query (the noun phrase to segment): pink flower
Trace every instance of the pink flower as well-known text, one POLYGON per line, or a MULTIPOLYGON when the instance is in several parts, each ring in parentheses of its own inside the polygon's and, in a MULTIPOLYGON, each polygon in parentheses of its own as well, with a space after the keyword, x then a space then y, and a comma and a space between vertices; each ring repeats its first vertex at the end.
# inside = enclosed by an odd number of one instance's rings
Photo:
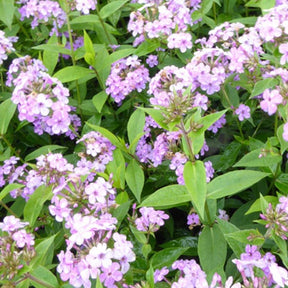
POLYGON ((266 89, 263 94, 263 99, 260 103, 260 106, 263 111, 267 112, 270 116, 276 113, 277 109, 277 106, 282 103, 283 99, 283 98, 279 92, 279 91, 275 89, 271 91, 269 90, 271 89, 266 89))

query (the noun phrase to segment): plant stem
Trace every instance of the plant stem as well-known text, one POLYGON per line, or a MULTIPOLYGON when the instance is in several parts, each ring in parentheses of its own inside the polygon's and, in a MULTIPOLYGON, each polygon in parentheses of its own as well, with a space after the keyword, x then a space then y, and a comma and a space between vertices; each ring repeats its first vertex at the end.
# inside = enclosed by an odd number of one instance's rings
POLYGON ((191 139, 190 139, 188 135, 190 133, 185 129, 185 125, 183 119, 181 119, 180 126, 181 127, 179 127, 182 132, 184 136, 184 138, 188 146, 189 153, 189 157, 192 163, 196 162, 195 161, 195 156, 193 152, 191 139))
POLYGON ((8 213, 9 211, 9 213, 17 218, 19 217, 5 204, 2 200, 0 200, 0 204, 3 208, 7 210, 8 213))
POLYGON ((96 12, 102 27, 105 34, 110 45, 111 43, 112 45, 112 41, 109 33, 108 32, 106 26, 105 28, 105 24, 100 14, 99 8, 98 6, 98 2, 97 4, 96 8, 97 6, 96 12))

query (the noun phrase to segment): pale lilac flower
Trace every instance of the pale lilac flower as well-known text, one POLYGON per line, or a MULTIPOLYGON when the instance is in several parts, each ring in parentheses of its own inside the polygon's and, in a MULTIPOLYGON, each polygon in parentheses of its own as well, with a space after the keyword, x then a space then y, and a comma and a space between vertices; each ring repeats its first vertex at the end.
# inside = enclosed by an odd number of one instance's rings
POLYGON ((266 89, 263 93, 263 99, 260 103, 260 106, 263 111, 267 112, 270 116, 276 113, 278 105, 282 103, 283 99, 282 95, 280 93, 277 89, 273 89, 272 92, 270 89, 266 89))
POLYGON ((26 232, 24 229, 20 229, 22 230, 16 231, 16 232, 12 234, 12 239, 15 241, 18 248, 22 248, 25 246, 30 247, 34 245, 35 243, 34 239, 34 235, 26 232))
POLYGON ((152 68, 157 65, 158 65, 158 59, 157 55, 149 55, 147 59, 146 58, 146 63, 148 64, 150 68, 152 68))
POLYGON ((188 215, 187 218, 187 225, 191 226, 192 227, 196 226, 201 225, 200 219, 197 213, 192 213, 188 215))
POLYGON ((8 54, 14 52, 15 50, 12 43, 17 41, 18 38, 16 37, 6 37, 4 32, 1 29, 0 32, 0 66, 4 63, 2 62, 8 58, 8 54))
POLYGON ((169 272, 169 271, 166 266, 160 269, 156 269, 154 273, 154 283, 161 282, 169 272))
POLYGON ((204 164, 206 172, 206 181, 207 183, 210 182, 211 178, 213 178, 214 172, 214 168, 213 170, 212 162, 210 161, 206 161, 208 162, 204 162, 204 164))
POLYGON ((229 216, 225 210, 219 209, 218 211, 219 215, 217 217, 220 219, 227 221, 229 221, 229 216))
POLYGON ((286 43, 282 43, 284 44, 280 44, 279 47, 279 51, 282 55, 283 54, 280 60, 280 64, 283 65, 288 62, 288 44, 286 43))
POLYGON ((235 110, 235 114, 239 116, 238 117, 239 121, 244 121, 244 119, 249 119, 250 117, 250 107, 243 104, 240 104, 238 108, 235 110))
POLYGON ((10 216, 6 216, 3 220, 3 222, 0 222, 0 229, 3 231, 9 232, 13 232, 17 230, 21 229, 30 224, 27 222, 21 222, 20 219, 16 218, 16 217, 12 215, 10 216))

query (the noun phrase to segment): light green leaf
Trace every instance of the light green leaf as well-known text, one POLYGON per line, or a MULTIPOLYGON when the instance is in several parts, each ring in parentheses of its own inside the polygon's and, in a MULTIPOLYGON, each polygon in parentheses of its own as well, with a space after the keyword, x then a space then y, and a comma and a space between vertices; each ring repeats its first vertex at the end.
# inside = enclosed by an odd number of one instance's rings
POLYGON ((142 202, 140 206, 153 207, 160 209, 166 209, 177 206, 182 205, 190 201, 191 201, 191 196, 188 192, 186 187, 182 185, 181 185, 173 184, 175 185, 170 185, 162 188, 150 195, 142 202))
POLYGON ((11 99, 8 99, 6 100, 0 104, 0 135, 4 135, 6 133, 9 126, 9 124, 15 112, 17 105, 12 102, 11 99))
POLYGON ((251 151, 239 160, 233 167, 268 167, 272 165, 280 163, 282 160, 282 156, 278 154, 280 153, 277 151, 264 151, 264 153, 262 148, 251 151))
POLYGON ((288 147, 288 141, 286 141, 283 139, 284 125, 283 123, 282 125, 278 127, 277 132, 277 136, 280 143, 281 150, 281 154, 282 156, 284 152, 287 151, 288 147))
POLYGON ((219 227, 227 242, 229 246, 230 246, 237 258, 239 258, 241 254, 245 251, 245 244, 240 242, 232 237, 226 236, 228 235, 235 232, 240 231, 236 226, 229 222, 221 219, 217 219, 217 223, 219 224, 219 227))
POLYGON ((48 288, 46 287, 53 288, 51 287, 58 288, 59 286, 59 284, 57 279, 55 275, 45 267, 41 266, 39 266, 35 268, 31 273, 32 276, 40 280, 43 284, 40 284, 39 282, 31 280, 31 282, 35 288, 48 288))
POLYGON ((57 44, 43 44, 36 46, 32 47, 32 49, 39 50, 41 50, 54 53, 59 53, 69 55, 71 55, 71 50, 68 49, 61 45, 57 44))
POLYGON ((44 204, 46 201, 51 199, 53 195, 52 191, 52 187, 42 185, 35 190, 35 191, 30 197, 25 206, 24 211, 24 220, 29 222, 32 227, 35 223, 37 219, 40 214, 44 204))
POLYGON ((262 179, 270 175, 271 174, 267 173, 251 170, 240 170, 228 172, 222 175, 217 177, 207 184, 207 197, 213 199, 217 199, 232 195, 242 191, 250 187, 262 179))
POLYGON ((101 8, 100 12, 100 16, 103 20, 104 19, 108 17, 120 9, 123 5, 129 1, 130 0, 120 0, 118 1, 114 1, 107 4, 101 8))
POLYGON ((226 259, 227 249, 227 245, 223 234, 220 229, 218 224, 214 224, 212 227, 206 226, 204 228, 201 232, 198 242, 198 252, 201 266, 207 274, 208 279, 211 279, 214 273, 217 272, 220 276, 224 275, 224 271, 223 269, 226 259))
POLYGON ((94 67, 95 65, 95 52, 92 41, 91 40, 89 36, 85 30, 84 31, 84 43, 85 53, 84 58, 87 64, 88 64, 94 67))
POLYGON ((229 240, 230 239, 234 239, 232 240, 237 241, 246 245, 248 244, 253 245, 262 246, 265 240, 264 236, 257 230, 255 229, 244 229, 246 230, 241 230, 230 233, 225 235, 225 238, 229 240))
POLYGON ((12 25, 15 8, 14 5, 14 0, 0 0, 0 22, 2 21, 8 28, 10 30, 12 29, 12 25))
POLYGON ((266 79, 258 81, 255 85, 252 91, 250 98, 252 98, 261 94, 267 89, 274 87, 278 84, 279 81, 275 78, 266 78, 266 79))
POLYGON ((145 113, 141 110, 140 109, 136 109, 132 114, 129 119, 127 126, 127 130, 129 142, 131 144, 133 143, 134 139, 138 137, 138 135, 143 133, 143 131, 145 123, 145 113))
MULTIPOLYGON (((249 209, 245 214, 246 215, 256 212, 258 212, 262 211, 261 198, 259 198, 251 205, 249 209)), ((273 205, 278 203, 278 198, 275 196, 264 196, 260 195, 264 198, 264 200, 273 205)))
POLYGON ((31 267, 36 267, 40 265, 49 265, 51 264, 53 260, 54 248, 54 242, 57 235, 57 234, 54 235, 49 237, 41 240, 41 242, 36 245, 35 248, 36 254, 37 252, 35 259, 34 257, 30 264, 31 267))
POLYGON ((16 189, 20 189, 20 188, 24 187, 24 185, 16 183, 12 183, 5 186, 5 187, 0 193, 0 201, 6 197, 10 192, 16 189))
POLYGON ((105 103, 108 98, 108 96, 106 92, 104 91, 102 91, 100 92, 93 97, 92 100, 93 104, 99 113, 101 113, 103 107, 105 103))
POLYGON ((151 116, 157 123, 158 124, 164 129, 169 130, 169 129, 166 123, 165 124, 165 119, 161 110, 156 109, 152 108, 147 108, 139 107, 137 108, 142 110, 151 116))
POLYGON ((91 14, 87 15, 82 15, 75 18, 71 20, 70 24, 73 25, 82 24, 86 24, 90 23, 94 24, 96 23, 100 23, 99 17, 96 15, 91 14))
POLYGON ((204 165, 202 161, 197 161, 193 163, 189 161, 185 163, 184 170, 184 174, 183 172, 185 184, 189 193, 191 196, 191 198, 193 205, 201 219, 204 219, 204 209, 206 197, 207 190, 206 177, 206 173, 204 165))
POLYGON ((113 160, 108 163, 106 167, 107 169, 108 174, 112 174, 113 183, 116 188, 120 188, 124 190, 125 186, 125 161, 122 153, 120 149, 115 149, 113 152, 113 160))
POLYGON ((37 158, 38 157, 42 155, 44 155, 50 152, 57 150, 62 150, 63 153, 66 149, 67 151, 67 147, 56 145, 46 145, 32 152, 25 157, 25 161, 27 162, 37 158))
POLYGON ((141 194, 143 189, 145 177, 144 178, 144 173, 141 167, 138 162, 134 159, 132 159, 128 165, 126 169, 125 178, 129 188, 130 188, 133 194, 139 203, 141 200, 141 194))
POLYGON ((62 68, 62 69, 56 72, 53 76, 63 83, 65 83, 77 80, 82 78, 88 75, 93 75, 94 72, 90 69, 84 67, 78 66, 70 66, 68 67, 62 68))

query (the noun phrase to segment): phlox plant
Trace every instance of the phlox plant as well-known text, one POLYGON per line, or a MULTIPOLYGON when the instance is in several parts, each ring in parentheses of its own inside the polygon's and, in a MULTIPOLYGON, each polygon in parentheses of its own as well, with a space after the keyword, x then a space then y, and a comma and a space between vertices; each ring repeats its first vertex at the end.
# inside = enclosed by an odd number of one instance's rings
POLYGON ((287 164, 288 132, 288 1, 282 0, 104 0, 0 0, 0 286, 7 288, 104 288, 244 288, 288 287, 288 168, 287 164))

